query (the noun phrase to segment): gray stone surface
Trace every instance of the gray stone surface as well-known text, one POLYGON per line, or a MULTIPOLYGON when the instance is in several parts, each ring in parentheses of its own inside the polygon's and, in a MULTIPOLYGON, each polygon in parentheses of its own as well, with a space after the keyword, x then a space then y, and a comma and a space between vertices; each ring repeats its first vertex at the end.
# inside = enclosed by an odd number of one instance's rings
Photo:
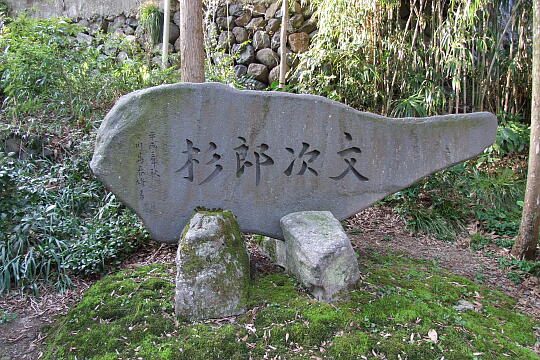
POLYGON ((281 44, 280 33, 278 32, 274 34, 271 40, 271 47, 273 50, 277 50, 280 46, 281 44))
POLYGON ((252 19, 252 17, 251 12, 247 11, 245 12, 235 20, 235 24, 242 27, 247 25, 252 19))
POLYGON ((254 32, 258 30, 264 30, 267 23, 262 17, 258 17, 260 18, 254 18, 244 27, 249 31, 254 32))
POLYGON ((235 68, 234 73, 235 71, 235 77, 238 79, 240 79, 244 77, 247 73, 247 67, 244 65, 236 65, 235 68))
POLYGON ((22 12, 26 12, 33 16, 42 18, 55 17, 66 17, 75 18, 80 17, 89 18, 95 15, 103 15, 108 16, 122 14, 132 13, 136 14, 139 6, 141 2, 130 0, 101 0, 97 1, 81 0, 50 0, 46 1, 42 0, 7 0, 8 7, 15 13, 18 14, 22 12))
POLYGON ((234 45, 236 41, 236 39, 232 31, 223 31, 219 36, 218 43, 217 45, 219 49, 230 49, 232 45, 234 45))
POLYGON ((265 13, 265 19, 268 20, 274 17, 276 13, 279 8, 280 4, 278 2, 274 2, 268 7, 265 13))
POLYGON ((248 75, 250 75, 256 80, 263 82, 267 82, 269 73, 268 67, 262 64, 256 63, 251 63, 248 67, 248 75))
POLYGON ((257 50, 258 50, 271 47, 270 46, 271 40, 269 34, 264 31, 258 31, 254 34, 253 41, 253 45, 256 51, 257 50))
POLYGON ((276 19, 270 19, 266 27, 266 31, 271 34, 277 33, 280 28, 281 22, 280 20, 276 19))
POLYGON ((180 11, 176 11, 173 15, 173 22, 178 26, 180 26, 180 11))
POLYGON ((180 27, 175 24, 171 22, 169 25, 169 42, 173 44, 174 44, 177 39, 179 38, 180 34, 180 27))
POLYGON ((176 41, 174 43, 174 49, 176 52, 180 52, 181 44, 181 39, 179 36, 176 41))
POLYGON ((88 27, 89 27, 90 31, 96 33, 94 32, 106 31, 108 24, 103 18, 97 18, 97 19, 90 23, 88 27))
POLYGON ((232 31, 235 37, 237 43, 241 44, 249 40, 248 31, 241 27, 234 27, 232 31))
POLYGON ((476 113, 420 118, 395 119, 357 111, 345 105, 318 96, 273 92, 242 91, 217 83, 192 84, 178 83, 137 91, 122 97, 108 114, 99 130, 91 166, 94 173, 117 197, 140 216, 154 239, 163 242, 176 242, 193 209, 198 206, 229 209, 238 216, 243 230, 282 239, 279 221, 285 214, 307 210, 329 210, 339 219, 347 218, 388 195, 410 186, 423 177, 477 155, 495 140, 497 118, 491 113, 476 113))
POLYGON ((125 25, 126 21, 126 17, 122 15, 119 16, 113 19, 113 21, 108 24, 107 32, 112 33, 114 32, 118 29, 125 25))
POLYGON ((265 255, 274 263, 286 269, 287 269, 287 257, 286 250, 285 241, 264 236, 256 235, 255 242, 259 250, 265 255))
POLYGON ((239 46, 237 50, 238 54, 237 63, 243 65, 248 65, 252 63, 254 61, 255 57, 255 51, 252 45, 248 44, 243 46, 239 46))
POLYGON ((244 239, 237 222, 231 212, 227 211, 212 212, 197 212, 190 220, 179 242, 176 260, 177 267, 175 301, 175 315, 192 320, 219 318, 244 313, 247 301, 249 284, 249 260, 245 245, 244 239))
POLYGON ((225 30, 229 30, 233 28, 235 20, 233 16, 229 16, 227 17, 219 17, 216 19, 216 23, 219 27, 220 29, 225 30))
POLYGON ((134 28, 136 28, 139 24, 137 19, 133 17, 128 17, 126 21, 126 24, 134 28))
POLYGON ((83 33, 78 33, 76 36, 76 41, 81 43, 85 43, 88 45, 92 44, 94 37, 90 35, 83 33))
POLYGON ((245 87, 246 89, 251 90, 263 90, 267 88, 267 85, 263 82, 259 81, 255 79, 250 78, 246 79, 245 77, 242 81, 242 83, 245 87))
POLYGON ((269 83, 272 83, 276 81, 279 81, 280 69, 280 68, 281 67, 277 66, 270 71, 269 76, 269 83))
POLYGON ((229 5, 229 14, 236 17, 241 16, 244 12, 244 4, 231 4, 233 5, 229 5))
POLYGON ((303 15, 301 14, 296 14, 290 18, 289 23, 291 27, 291 28, 295 30, 300 28, 302 25, 304 21, 303 15))
POLYGON ((270 70, 278 65, 279 59, 278 54, 271 49, 267 48, 266 49, 262 49, 256 52, 256 59, 262 64, 266 65, 270 70))
MULTIPOLYGON (((337 300, 345 293, 347 289, 355 284, 359 277, 358 263, 350 241, 338 220, 329 211, 306 211, 288 214, 281 219, 281 226, 285 240, 286 267, 309 291, 318 300, 329 302, 337 300)), ((282 259, 282 250, 278 245, 276 255, 277 261, 282 259)))
POLYGON ((301 53, 306 52, 309 48, 310 37, 307 33, 299 32, 301 33, 296 33, 289 35, 288 40, 292 51, 296 53, 301 53))
POLYGON ((253 16, 265 16, 267 8, 261 3, 257 3, 252 6, 252 12, 253 16))
POLYGON ((316 30, 318 25, 316 19, 313 18, 306 21, 298 30, 300 32, 311 33, 316 30))

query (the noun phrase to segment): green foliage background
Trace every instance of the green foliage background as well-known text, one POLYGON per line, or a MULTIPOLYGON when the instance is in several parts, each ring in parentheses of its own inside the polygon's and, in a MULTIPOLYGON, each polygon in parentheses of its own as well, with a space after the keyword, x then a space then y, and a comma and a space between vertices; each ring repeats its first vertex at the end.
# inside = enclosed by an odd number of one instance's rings
POLYGON ((529 25, 532 21, 531 3, 527 0, 515 1, 513 8, 508 1, 478 0, 414 0, 410 1, 384 0, 369 1, 331 0, 313 0, 312 4, 319 22, 319 33, 314 39, 310 50, 301 56, 302 63, 296 73, 299 91, 320 94, 360 109, 399 117, 418 116, 487 110, 495 113, 528 114, 530 108, 532 37, 529 25))
POLYGON ((31 137, 49 141, 45 146, 56 146, 48 157, 22 152, 17 159, 0 148, 0 293, 8 292, 12 288, 27 289, 37 292, 42 281, 50 283, 62 290, 69 286, 73 275, 95 276, 115 265, 148 237, 135 215, 118 202, 92 175, 88 166, 91 156, 94 138, 99 122, 118 97, 133 90, 177 80, 179 75, 172 69, 165 71, 147 67, 142 49, 133 43, 112 35, 97 34, 91 44, 76 40, 76 34, 83 29, 66 19, 36 19, 20 16, 8 20, 0 35, 0 77, 1 117, 0 139, 15 138, 25 141, 31 137), (114 55, 106 55, 109 47, 123 49, 131 58, 121 63, 114 55))

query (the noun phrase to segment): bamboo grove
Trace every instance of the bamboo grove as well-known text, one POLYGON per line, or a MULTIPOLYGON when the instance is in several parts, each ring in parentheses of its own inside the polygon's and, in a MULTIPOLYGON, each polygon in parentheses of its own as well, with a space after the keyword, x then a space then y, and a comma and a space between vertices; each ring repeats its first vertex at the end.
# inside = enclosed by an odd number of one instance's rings
POLYGON ((524 119, 530 117, 532 16, 530 0, 508 0, 504 2, 488 0, 335 0, 312 0, 319 22, 319 33, 314 38, 310 51, 302 56, 302 65, 295 74, 299 79, 300 91, 316 92, 360 109, 398 117, 479 111, 490 111, 524 119))

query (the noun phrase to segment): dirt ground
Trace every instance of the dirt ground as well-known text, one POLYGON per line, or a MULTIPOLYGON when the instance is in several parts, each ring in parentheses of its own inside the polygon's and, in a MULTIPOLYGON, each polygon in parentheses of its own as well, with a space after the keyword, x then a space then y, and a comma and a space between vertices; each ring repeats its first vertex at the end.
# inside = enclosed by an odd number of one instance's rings
MULTIPOLYGON (((429 260, 438 266, 504 292, 517 299, 520 311, 531 316, 540 322, 540 289, 539 278, 530 277, 520 284, 513 283, 507 276, 508 271, 499 267, 495 256, 508 256, 508 250, 501 248, 488 248, 483 253, 470 250, 467 237, 452 243, 436 240, 428 236, 414 235, 407 232, 403 222, 389 207, 372 207, 348 219, 348 232, 355 249, 360 255, 359 262, 366 253, 384 253, 389 250, 403 253, 407 256, 429 260), (486 255, 487 250, 496 255, 490 257, 486 255)), ((75 283, 75 288, 64 294, 58 294, 43 288, 41 297, 35 298, 27 295, 15 294, 0 299, 0 311, 6 311, 10 314, 15 314, 15 319, 5 323, 0 323, 0 360, 36 360, 41 358, 46 326, 52 323, 56 317, 66 313, 81 297, 94 281, 78 279, 75 283)), ((173 263, 175 254, 175 246, 161 244, 151 244, 126 260, 124 267, 134 267, 151 263, 173 263)), ((258 253, 253 255, 254 267, 268 266, 258 253)), ((473 234, 476 229, 469 229, 473 234)))

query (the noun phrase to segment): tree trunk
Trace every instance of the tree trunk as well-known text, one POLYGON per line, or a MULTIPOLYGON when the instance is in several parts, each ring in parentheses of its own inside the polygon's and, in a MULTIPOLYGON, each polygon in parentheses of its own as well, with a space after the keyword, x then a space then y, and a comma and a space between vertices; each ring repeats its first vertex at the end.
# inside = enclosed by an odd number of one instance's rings
POLYGON ((163 25, 162 58, 162 68, 165 69, 168 67, 168 47, 169 43, 170 21, 170 0, 164 0, 164 21, 163 25))
POLYGON ((180 48, 181 62, 181 80, 184 82, 196 82, 200 83, 205 81, 204 64, 203 27, 202 0, 180 0, 180 20, 181 24, 180 28, 181 44, 180 48))
POLYGON ((520 230, 511 252, 514 256, 520 259, 533 259, 537 248, 540 225, 540 0, 534 0, 533 5, 534 18, 533 25, 533 58, 532 81, 532 94, 531 129, 527 184, 523 211, 520 230))
POLYGON ((287 27, 289 21, 288 0, 282 0, 282 19, 280 39, 281 49, 280 54, 281 58, 280 62, 279 83, 280 88, 284 89, 286 84, 286 76, 288 71, 287 58, 287 27))

